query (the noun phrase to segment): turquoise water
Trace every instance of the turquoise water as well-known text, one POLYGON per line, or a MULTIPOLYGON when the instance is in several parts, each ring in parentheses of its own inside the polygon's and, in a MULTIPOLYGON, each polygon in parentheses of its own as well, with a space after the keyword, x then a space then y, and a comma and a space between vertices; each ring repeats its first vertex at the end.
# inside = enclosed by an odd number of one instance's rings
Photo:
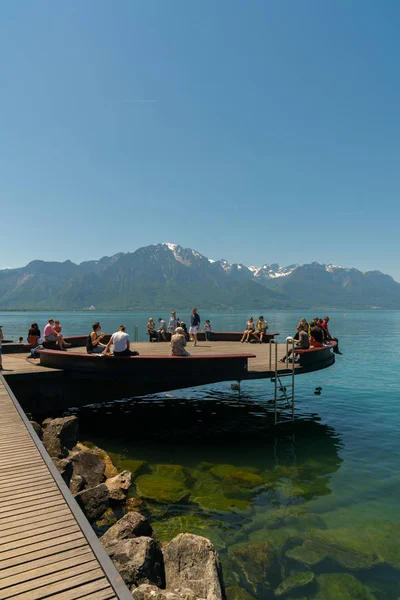
MULTIPOLYGON (((126 401, 80 411, 82 437, 97 443, 112 453, 118 465, 135 468, 142 462, 137 491, 133 490, 143 511, 149 515, 160 538, 166 541, 181 531, 201 533, 214 541, 220 553, 231 598, 258 598, 262 600, 275 597, 316 599, 365 598, 397 600, 400 596, 400 511, 398 359, 395 341, 400 333, 400 312, 356 311, 345 314, 331 311, 331 331, 338 337, 343 354, 330 369, 296 378, 296 410, 299 420, 293 429, 289 424, 277 429, 269 427, 267 416, 272 387, 269 381, 245 382, 239 395, 227 383, 159 395, 137 402, 126 401), (163 502, 154 502, 154 489, 161 490, 163 502), (178 466, 165 474, 165 464, 178 466), (317 385, 323 388, 320 396, 313 394, 317 385)), ((132 332, 137 323, 142 334, 148 315, 127 313, 107 314, 59 313, 65 334, 86 333, 94 316, 102 321, 103 331, 110 331, 124 322, 132 332)), ((30 322, 36 320, 42 328, 48 315, 34 313, 1 313, 5 337, 24 335, 30 322)), ((265 313, 271 331, 280 331, 281 339, 294 332, 295 323, 304 315, 290 311, 265 313)), ((210 318, 215 329, 240 330, 248 315, 243 313, 207 314, 199 309, 202 318, 210 318)))

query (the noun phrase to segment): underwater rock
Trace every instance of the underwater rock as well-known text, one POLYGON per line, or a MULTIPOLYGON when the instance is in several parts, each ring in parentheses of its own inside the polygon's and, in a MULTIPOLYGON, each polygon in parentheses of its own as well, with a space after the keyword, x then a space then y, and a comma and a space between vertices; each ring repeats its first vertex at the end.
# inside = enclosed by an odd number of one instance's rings
POLYGON ((190 589, 196 596, 210 600, 225 600, 225 594, 222 573, 222 568, 218 554, 209 540, 203 537, 190 534, 180 534, 163 548, 166 583, 167 589, 178 590, 190 589))
POLYGON ((111 527, 113 525, 117 522, 117 518, 115 515, 113 510, 109 507, 102 516, 101 518, 96 521, 95 525, 99 528, 107 527, 111 527))
POLYGON ((231 586, 226 588, 226 592, 227 600, 254 600, 256 599, 243 588, 239 586, 231 586))
POLYGON ((143 504, 143 500, 141 498, 131 497, 132 498, 127 498, 125 502, 125 511, 130 511, 139 512, 142 508, 143 504))
POLYGON ((129 586, 133 585, 138 586, 144 583, 153 584, 159 587, 164 587, 165 583, 163 557, 160 547, 155 540, 149 537, 141 537, 119 540, 104 546, 103 537, 100 540, 126 584, 129 586))
POLYGON ((146 584, 142 584, 137 588, 131 588, 132 597, 136 600, 201 600, 196 597, 191 590, 175 591, 165 590, 167 589, 162 590, 152 585, 146 584))
POLYGON ((229 497, 233 497, 242 498, 251 497, 254 495, 254 491, 261 486, 264 482, 263 478, 256 474, 245 471, 235 471, 224 476, 222 480, 222 486, 224 494, 229 497))
POLYGON ((303 469, 302 467, 282 465, 278 465, 274 467, 274 474, 279 478, 290 479, 290 480, 299 478, 303 469))
POLYGON ((144 516, 136 512, 129 512, 116 522, 100 539, 103 546, 107 549, 107 546, 121 540, 144 536, 147 537, 151 537, 153 533, 152 528, 144 516))
POLYGON ((275 594, 277 597, 309 584, 315 579, 315 574, 311 571, 303 571, 301 572, 292 572, 290 576, 280 583, 279 587, 275 590, 275 594))
POLYGON ((103 483, 91 488, 82 491, 75 495, 75 498, 85 514, 89 521, 93 522, 99 519, 106 511, 109 505, 109 494, 107 486, 103 483))
POLYGON ((318 563, 328 557, 335 561, 343 567, 349 569, 356 569, 369 568, 383 560, 381 559, 372 548, 371 544, 367 544, 353 531, 343 528, 337 528, 339 529, 311 530, 306 533, 306 538, 302 546, 296 547, 286 552, 286 556, 308 565, 313 565, 318 563))
POLYGON ((117 501, 123 501, 127 494, 128 490, 132 484, 132 474, 128 471, 124 471, 112 478, 107 479, 105 482, 109 490, 110 495, 110 499, 117 501))
POLYGON ((176 503, 185 501, 189 498, 190 494, 189 490, 183 486, 181 482, 175 480, 171 480, 166 477, 155 475, 140 475, 136 481, 136 486, 137 492, 140 497, 160 503, 176 503))
POLYGON ((156 521, 152 522, 153 531, 155 536, 163 544, 170 541, 181 533, 189 533, 201 536, 209 539, 218 552, 227 548, 222 534, 217 531, 223 527, 223 523, 212 519, 208 520, 201 516, 194 514, 188 514, 190 515, 173 516, 162 521, 156 521))
POLYGON ((258 469, 249 467, 245 468, 241 468, 241 467, 229 464, 221 464, 217 465, 213 465, 211 469, 210 468, 210 473, 218 479, 223 479, 224 477, 233 473, 241 472, 245 473, 249 473, 253 474, 258 472, 258 469))
POLYGON ((73 464, 73 473, 82 477, 84 480, 86 488, 91 488, 96 486, 103 482, 105 478, 105 465, 99 456, 90 452, 80 451, 69 454, 73 464))
POLYGON ((162 477, 167 477, 168 479, 172 479, 181 483, 183 487, 190 487, 191 483, 192 483, 190 473, 186 468, 181 465, 157 464, 154 470, 155 474, 162 477))
POLYGON ((198 496, 192 496, 191 500, 205 510, 208 510, 214 512, 234 512, 243 511, 249 507, 249 499, 229 498, 225 497, 222 493, 206 494, 198 496))
POLYGON ((318 592, 314 600, 376 600, 376 599, 372 592, 357 579, 353 575, 345 573, 332 573, 330 574, 324 574, 317 577, 318 592))
POLYGON ((272 544, 265 541, 261 542, 242 542, 228 548, 229 556, 234 567, 236 566, 237 570, 241 572, 241 578, 251 589, 255 595, 257 597, 270 588, 273 583, 272 579, 276 577, 277 567, 277 554, 276 547, 272 544))

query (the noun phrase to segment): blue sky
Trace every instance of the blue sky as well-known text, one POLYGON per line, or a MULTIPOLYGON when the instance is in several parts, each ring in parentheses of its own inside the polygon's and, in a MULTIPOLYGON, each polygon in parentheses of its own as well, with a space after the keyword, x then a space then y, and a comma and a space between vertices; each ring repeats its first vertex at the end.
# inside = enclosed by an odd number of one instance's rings
POLYGON ((400 41, 399 35, 400 5, 397 1, 339 0, 332 2, 289 0, 204 0, 200 3, 185 0, 105 1, 3 0, 0 5, 0 159, 1 239, 0 268, 21 266, 33 259, 81 261, 168 240, 195 249, 212 258, 260 265, 266 262, 294 263, 316 261, 390 273, 400 282, 399 239, 400 78, 399 73, 400 41))

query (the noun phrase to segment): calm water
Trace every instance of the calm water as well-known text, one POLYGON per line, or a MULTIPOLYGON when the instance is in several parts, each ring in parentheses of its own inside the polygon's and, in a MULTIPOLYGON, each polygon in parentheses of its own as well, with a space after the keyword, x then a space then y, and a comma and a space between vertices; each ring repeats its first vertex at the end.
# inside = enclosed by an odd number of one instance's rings
MULTIPOLYGON (((272 598, 282 593, 282 598, 335 599, 345 598, 397 600, 400 596, 400 451, 398 439, 400 424, 398 381, 398 357, 395 340, 400 336, 400 312, 350 311, 346 318, 342 312, 331 312, 331 331, 339 338, 343 354, 330 369, 296 378, 296 400, 299 419, 294 428, 287 424, 277 431, 268 425, 268 401, 271 397, 272 385, 269 381, 245 382, 239 395, 227 383, 163 394, 133 402, 129 400, 80 410, 82 438, 93 441, 110 452, 119 466, 139 470, 138 488, 143 497, 152 498, 159 492, 162 498, 142 500, 142 511, 149 515, 160 540, 167 541, 183 530, 209 536, 217 546, 223 562, 226 585, 232 587, 230 598, 272 598), (313 394, 317 386, 323 387, 321 395, 313 394), (178 465, 169 470, 159 465, 178 465)), ((93 317, 99 318, 106 332, 125 322, 131 332, 136 324, 142 339, 148 315, 131 313, 59 313, 65 335, 88 332, 93 317)), ((36 320, 43 329, 47 315, 36 313, 3 313, 0 318, 7 338, 25 335, 29 324, 36 320)), ((271 331, 280 331, 281 339, 294 332, 295 323, 303 314, 282 311, 265 314, 271 331)), ((202 318, 210 318, 215 329, 241 330, 248 315, 243 313, 208 314, 198 308, 202 318)), ((178 316, 188 319, 188 312, 178 316)))

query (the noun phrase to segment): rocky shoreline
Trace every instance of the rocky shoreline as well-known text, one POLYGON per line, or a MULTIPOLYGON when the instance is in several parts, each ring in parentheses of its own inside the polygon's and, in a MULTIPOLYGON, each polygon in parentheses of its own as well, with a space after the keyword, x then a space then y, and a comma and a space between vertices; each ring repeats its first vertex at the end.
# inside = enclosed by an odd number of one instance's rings
MULTIPOLYGON (((222 568, 218 553, 208 538, 188 533, 181 533, 164 546, 155 536, 150 523, 138 510, 138 503, 126 497, 140 471, 140 463, 135 472, 126 470, 119 472, 106 452, 97 447, 90 447, 79 442, 79 426, 77 417, 70 416, 62 418, 46 419, 40 424, 30 421, 65 482, 97 534, 102 533, 100 541, 136 600, 226 600, 226 594, 223 581, 222 568)), ((168 472, 172 465, 160 465, 168 472)))

